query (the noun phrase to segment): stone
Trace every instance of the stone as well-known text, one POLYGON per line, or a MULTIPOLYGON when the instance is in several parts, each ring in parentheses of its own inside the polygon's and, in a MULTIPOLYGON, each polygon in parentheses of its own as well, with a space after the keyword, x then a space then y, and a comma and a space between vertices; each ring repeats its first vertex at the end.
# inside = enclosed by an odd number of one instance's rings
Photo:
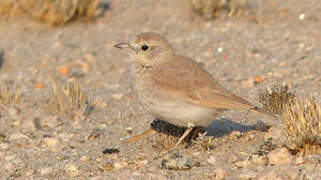
POLYGON ((292 159, 292 157, 289 151, 284 147, 279 147, 281 148, 277 148, 272 151, 268 154, 269 163, 273 165, 278 165, 287 164, 291 163, 292 159))
POLYGON ((49 174, 54 171, 53 170, 51 167, 50 167, 44 167, 40 169, 40 174, 43 175, 49 174))
POLYGON ((237 154, 233 152, 229 153, 227 155, 227 162, 229 163, 233 163, 241 160, 240 156, 237 154))
POLYGON ((76 166, 72 164, 67 166, 66 165, 66 169, 65 167, 67 173, 69 176, 69 177, 73 178, 79 176, 81 173, 77 167, 78 166, 76 166))
POLYGON ((295 159, 295 164, 298 165, 304 164, 306 161, 306 159, 304 157, 300 156, 295 159))
POLYGON ((214 156, 210 156, 207 160, 207 162, 211 164, 212 165, 216 165, 216 158, 214 156))
POLYGON ((60 139, 53 137, 47 137, 43 139, 42 142, 44 146, 55 152, 61 151, 63 147, 62 148, 62 144, 60 140, 60 139))
POLYGON ((275 170, 273 170, 267 173, 263 173, 265 174, 257 179, 259 180, 273 180, 271 179, 276 180, 282 180, 284 179, 280 177, 275 170))
POLYGON ((227 178, 228 177, 228 173, 223 169, 221 168, 219 168, 215 170, 215 175, 216 179, 222 179, 222 180, 227 178))
POLYGON ((277 127, 273 127, 273 126, 269 128, 268 131, 264 136, 265 139, 270 139, 268 138, 276 139, 280 138, 282 135, 282 129, 281 129, 277 127))
POLYGON ((243 134, 239 131, 234 131, 229 135, 231 136, 229 136, 231 140, 239 139, 242 135, 243 134))
POLYGON ((257 176, 257 172, 256 172, 252 170, 245 169, 245 171, 244 169, 240 175, 240 178, 245 179, 255 179, 257 176))
POLYGON ((161 162, 161 167, 166 169, 173 170, 185 170, 190 169, 193 167, 198 166, 201 164, 198 162, 194 161, 184 153, 182 152, 175 152, 171 154, 166 156, 161 162))
POLYGON ((14 133, 9 136, 9 140, 26 139, 28 139, 28 136, 25 135, 20 133, 14 133))
POLYGON ((17 118, 21 111, 20 110, 20 109, 13 107, 11 108, 9 108, 8 112, 11 117, 11 118, 16 119, 17 119, 17 118))

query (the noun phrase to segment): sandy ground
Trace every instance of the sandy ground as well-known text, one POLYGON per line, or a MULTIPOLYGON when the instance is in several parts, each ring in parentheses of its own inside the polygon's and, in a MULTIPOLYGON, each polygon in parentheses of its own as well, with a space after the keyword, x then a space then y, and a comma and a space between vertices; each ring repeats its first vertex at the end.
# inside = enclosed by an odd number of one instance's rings
POLYGON ((188 148, 181 146, 163 156, 159 156, 175 143, 173 137, 155 135, 133 144, 121 144, 121 140, 148 129, 153 119, 137 102, 130 85, 130 58, 111 46, 116 42, 129 42, 137 33, 149 31, 160 33, 167 37, 175 47, 178 54, 185 54, 200 63, 227 88, 256 104, 258 89, 268 86, 278 77, 294 84, 298 94, 313 96, 320 99, 321 71, 321 22, 321 3, 317 0, 286 0, 282 1, 268 0, 256 0, 249 1, 251 13, 245 16, 233 17, 207 21, 192 13, 189 3, 184 1, 114 0, 104 16, 94 21, 78 21, 65 26, 51 27, 27 18, 0 20, 0 48, 3 53, 1 59, 0 82, 20 90, 22 97, 20 102, 0 106, 0 178, 6 179, 216 179, 321 179, 320 157, 315 155, 311 161, 282 149, 281 127, 276 125, 267 132, 260 131, 255 125, 258 121, 274 124, 280 123, 245 112, 227 111, 210 126, 213 141, 208 145, 203 146, 199 143, 188 148), (83 115, 83 109, 70 111, 64 114, 54 111, 48 103, 52 90, 52 78, 62 84, 73 78, 81 83, 81 89, 89 96, 89 102, 96 106, 89 115, 83 115), (59 73, 59 67, 68 67, 69 73, 59 73), (255 83, 254 79, 259 76, 263 78, 263 82, 255 83), (177 164, 171 171, 171 157, 177 164))

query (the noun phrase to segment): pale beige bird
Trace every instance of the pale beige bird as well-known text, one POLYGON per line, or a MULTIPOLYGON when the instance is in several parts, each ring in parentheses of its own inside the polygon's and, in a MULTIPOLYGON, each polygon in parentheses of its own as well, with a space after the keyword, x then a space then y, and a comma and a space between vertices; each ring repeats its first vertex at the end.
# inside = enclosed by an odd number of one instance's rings
MULTIPOLYGON (((232 93, 221 86, 216 79, 198 64, 194 61, 187 57, 175 54, 174 48, 171 45, 164 37, 158 34, 147 32, 138 34, 134 42, 130 44, 126 43, 115 44, 114 46, 125 51, 133 57, 135 65, 134 72, 134 85, 138 99, 145 109, 156 118, 163 120, 178 126, 188 127, 184 134, 180 139, 177 144, 181 142, 195 126, 208 126, 217 116, 220 111, 228 109, 244 110, 266 115, 273 116, 269 113, 258 108, 246 100, 232 93)), ((152 129, 138 136, 140 137, 149 134, 153 134, 152 129)))

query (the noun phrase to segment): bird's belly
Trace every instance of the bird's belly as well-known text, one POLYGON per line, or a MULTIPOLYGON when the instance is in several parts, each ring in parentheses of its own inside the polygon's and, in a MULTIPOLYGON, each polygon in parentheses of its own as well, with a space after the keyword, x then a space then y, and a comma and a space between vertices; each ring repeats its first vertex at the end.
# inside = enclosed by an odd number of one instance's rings
POLYGON ((154 99, 150 101, 145 99, 144 101, 143 99, 143 105, 151 114, 157 118, 179 126, 186 126, 190 123, 192 123, 197 126, 207 126, 217 117, 218 111, 214 110, 214 109, 202 107, 198 105, 184 102, 174 101, 160 100, 156 100, 154 99))

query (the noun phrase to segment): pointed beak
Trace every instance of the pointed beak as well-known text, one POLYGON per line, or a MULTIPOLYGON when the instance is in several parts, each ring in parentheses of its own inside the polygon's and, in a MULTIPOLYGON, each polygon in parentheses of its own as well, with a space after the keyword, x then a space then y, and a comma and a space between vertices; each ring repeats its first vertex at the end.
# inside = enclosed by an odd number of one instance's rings
POLYGON ((126 43, 117 43, 119 44, 114 44, 113 46, 120 49, 127 51, 132 51, 136 52, 137 51, 135 47, 130 44, 126 43))

